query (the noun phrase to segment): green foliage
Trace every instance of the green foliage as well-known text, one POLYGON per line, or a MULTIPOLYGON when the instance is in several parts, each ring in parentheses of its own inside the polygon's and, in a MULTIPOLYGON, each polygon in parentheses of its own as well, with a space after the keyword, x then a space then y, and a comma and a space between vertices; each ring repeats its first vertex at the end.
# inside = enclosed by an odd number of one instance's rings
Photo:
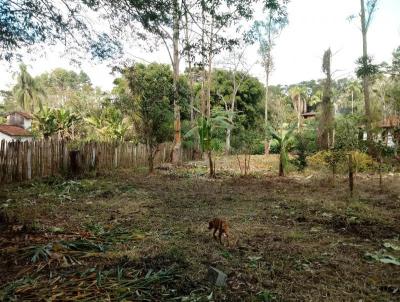
POLYGON ((40 85, 45 92, 46 96, 43 100, 43 103, 50 107, 61 107, 70 109, 75 111, 79 111, 81 115, 86 115, 98 108, 104 96, 102 91, 93 87, 89 77, 85 72, 81 71, 79 73, 61 68, 56 68, 50 72, 46 72, 36 77, 35 79, 40 85))
POLYGON ((357 67, 356 72, 357 77, 362 78, 368 76, 372 76, 378 74, 380 70, 378 65, 372 64, 372 58, 368 56, 363 56, 356 60, 357 67))
POLYGON ((311 168, 319 170, 323 167, 329 168, 334 174, 338 171, 347 171, 348 167, 348 154, 352 154, 353 160, 353 166, 356 172, 364 172, 373 169, 374 162, 372 157, 365 153, 355 150, 347 152, 340 150, 325 150, 316 153, 313 155, 308 157, 307 161, 311 168))
POLYGON ((198 136, 201 149, 203 152, 207 152, 215 150, 219 147, 218 134, 221 129, 224 130, 230 128, 232 128, 232 124, 230 120, 231 113, 229 112, 223 111, 218 108, 214 108, 211 113, 211 117, 200 117, 197 121, 197 125, 185 134, 185 137, 190 137, 196 135, 198 136))
POLYGON ((1 0, 0 3, 0 51, 0 59, 11 60, 16 54, 19 49, 44 42, 54 44, 59 41, 65 44, 71 45, 76 45, 92 53, 93 57, 108 58, 116 53, 120 48, 120 44, 109 35, 94 29, 89 19, 85 18, 82 11, 89 7, 95 9, 100 1, 82 1, 66 0, 59 3, 51 0, 36 0, 26 1, 22 0, 10 1, 1 0))
POLYGON ((126 68, 122 70, 122 78, 116 80, 115 85, 114 92, 117 96, 116 105, 124 113, 128 115, 133 123, 135 134, 139 141, 145 144, 148 152, 149 169, 151 173, 153 169, 153 161, 159 144, 167 141, 172 140, 173 130, 173 114, 171 107, 173 92, 173 84, 171 68, 167 65, 153 63, 148 65, 138 64, 126 68))
POLYGON ((353 164, 356 172, 364 172, 370 170, 373 166, 374 162, 372 157, 369 155, 365 153, 355 150, 356 151, 351 151, 350 153, 352 156, 353 160, 353 164))
POLYGON ((140 64, 136 64, 123 70, 123 77, 117 85, 122 86, 122 93, 119 93, 119 98, 117 104, 124 112, 131 115, 136 134, 140 141, 153 148, 160 143, 170 140, 172 137, 172 124, 173 114, 170 106, 172 98, 172 73, 168 65, 152 63, 148 65, 140 64))
POLYGON ((264 140, 263 133, 256 129, 247 129, 242 126, 241 128, 236 127, 233 133, 232 138, 232 146, 235 153, 242 154, 264 154, 264 140))
POLYGON ((96 114, 98 115, 92 115, 85 119, 87 123, 93 127, 95 131, 97 139, 99 137, 103 140, 118 141, 122 141, 125 137, 129 128, 128 124, 125 119, 121 111, 113 105, 106 103, 101 111, 96 114))
POLYGON ((307 122, 302 130, 302 131, 296 133, 294 137, 293 152, 297 157, 292 160, 291 159, 291 163, 295 165, 300 172, 307 166, 307 157, 316 152, 317 150, 317 146, 316 142, 317 138, 317 133, 315 123, 307 122))
POLYGON ((219 69, 213 70, 211 91, 212 105, 224 108, 230 105, 234 90, 234 79, 239 87, 236 93, 235 102, 235 110, 234 123, 236 127, 244 128, 248 129, 257 127, 257 123, 263 112, 261 106, 262 101, 265 93, 263 85, 258 79, 243 72, 235 72, 219 69))
POLYGON ((292 125, 287 128, 287 130, 281 129, 279 132, 271 127, 268 128, 268 133, 274 140, 277 144, 280 156, 279 157, 279 176, 283 176, 287 173, 289 162, 289 157, 288 153, 293 143, 293 133, 296 129, 295 125, 292 125))
POLYGON ((392 64, 390 68, 390 73, 393 78, 400 80, 400 46, 399 46, 393 51, 392 56, 392 64))
POLYGON ((316 153, 308 158, 308 164, 312 167, 316 169, 319 169, 324 166, 330 168, 334 174, 336 173, 338 165, 343 162, 346 158, 346 156, 344 152, 339 150, 324 150, 316 153))
POLYGON ((361 122, 360 117, 353 115, 342 117, 336 118, 335 127, 335 148, 347 151, 350 150, 355 150, 361 147, 360 141, 359 134, 361 130, 360 125, 361 127, 361 122))
POLYGON ((72 128, 81 118, 76 114, 67 109, 53 109, 45 107, 34 115, 38 123, 38 130, 46 139, 56 133, 58 133, 61 139, 68 139, 73 138, 72 128))
POLYGON ((42 99, 45 95, 44 91, 37 81, 28 73, 26 64, 20 64, 20 71, 17 77, 17 82, 13 89, 13 95, 15 99, 19 105, 23 110, 31 111, 33 113, 38 106, 42 110, 42 99))
POLYGON ((56 116, 53 109, 52 109, 45 107, 36 114, 35 113, 35 117, 38 122, 38 129, 41 134, 46 138, 51 136, 57 132, 58 130, 58 125, 57 121, 56 116))

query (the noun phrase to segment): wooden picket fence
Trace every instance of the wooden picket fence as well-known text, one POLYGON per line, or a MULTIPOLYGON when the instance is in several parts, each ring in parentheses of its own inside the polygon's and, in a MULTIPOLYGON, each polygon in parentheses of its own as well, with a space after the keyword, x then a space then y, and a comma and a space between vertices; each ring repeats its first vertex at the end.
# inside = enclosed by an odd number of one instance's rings
MULTIPOLYGON (((50 139, 27 142, 22 142, 18 141, 10 142, 3 140, 0 143, 0 185, 2 184, 59 175, 71 173, 70 150, 68 142, 61 140, 54 140, 50 139)), ((129 142, 118 143, 102 142, 86 142, 73 149, 79 150, 77 155, 81 172, 92 171, 107 171, 119 168, 133 168, 147 165, 147 154, 145 146, 141 144, 136 144, 129 142)), ((172 143, 164 143, 159 146, 155 159, 155 164, 165 163, 170 161, 172 148, 172 143)), ((183 160, 191 160, 191 150, 183 150, 183 160)))

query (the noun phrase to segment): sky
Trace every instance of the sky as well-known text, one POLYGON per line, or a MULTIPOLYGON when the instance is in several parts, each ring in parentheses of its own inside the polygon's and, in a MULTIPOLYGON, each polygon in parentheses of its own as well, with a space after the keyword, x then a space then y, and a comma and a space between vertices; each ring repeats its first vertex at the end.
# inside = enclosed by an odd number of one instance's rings
MULTIPOLYGON (((356 59, 362 55, 362 41, 358 18, 348 22, 348 16, 359 13, 360 0, 291 0, 288 6, 289 23, 278 38, 273 53, 275 67, 270 80, 270 84, 292 84, 307 80, 323 78, 321 67, 323 52, 330 47, 333 53, 332 62, 333 77, 337 78, 354 76, 355 64, 356 59)), ((371 24, 368 34, 368 51, 377 64, 383 61, 390 62, 392 52, 400 43, 400 0, 378 0, 378 7, 371 24)), ((24 60, 32 76, 60 67, 77 71, 84 70, 90 77, 93 84, 107 90, 112 89, 114 76, 110 74, 111 69, 108 63, 91 62, 90 60, 82 60, 81 66, 72 65, 69 57, 64 53, 69 51, 60 46, 48 47, 47 52, 24 54, 24 60)), ((15 81, 14 76, 19 67, 17 61, 11 64, 0 61, 0 89, 10 89, 15 81)), ((163 48, 155 52, 147 52, 137 47, 129 50, 131 56, 150 62, 170 63, 167 53, 163 48)), ((246 48, 246 65, 251 66, 250 73, 264 81, 264 74, 259 62, 256 45, 246 48)), ((262 18, 260 13, 256 18, 262 18)))

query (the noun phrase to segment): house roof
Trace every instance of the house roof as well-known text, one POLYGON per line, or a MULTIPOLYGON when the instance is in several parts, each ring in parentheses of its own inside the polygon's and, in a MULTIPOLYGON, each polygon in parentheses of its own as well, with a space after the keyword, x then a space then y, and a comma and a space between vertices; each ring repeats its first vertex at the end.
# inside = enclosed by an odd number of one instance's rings
POLYGON ((17 126, 1 124, 0 127, 0 132, 10 136, 17 136, 26 137, 30 137, 32 136, 31 132, 30 132, 23 128, 17 126))
POLYGON ((19 111, 16 111, 9 113, 9 115, 16 114, 18 114, 22 116, 27 119, 33 119, 33 117, 30 113, 26 112, 19 111))
POLYGON ((380 127, 385 128, 390 128, 399 127, 400 125, 400 117, 396 116, 390 116, 386 118, 380 123, 380 127))

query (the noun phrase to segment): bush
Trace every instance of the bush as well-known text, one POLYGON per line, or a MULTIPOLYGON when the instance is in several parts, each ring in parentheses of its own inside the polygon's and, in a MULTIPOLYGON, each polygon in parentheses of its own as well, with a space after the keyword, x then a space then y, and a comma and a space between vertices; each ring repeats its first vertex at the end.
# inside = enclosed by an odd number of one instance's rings
POLYGON ((360 132, 359 128, 361 123, 360 117, 352 115, 349 116, 337 118, 335 125, 335 148, 345 150, 357 150, 363 150, 359 148, 365 148, 365 147, 359 137, 360 132))
POLYGON ((307 165, 307 157, 316 152, 317 147, 316 144, 316 134, 315 129, 309 128, 304 131, 296 133, 294 138, 293 153, 298 156, 290 161, 291 163, 296 166, 299 171, 302 171, 307 165))
POLYGON ((355 172, 364 172, 372 169, 374 165, 374 162, 372 157, 365 153, 356 150, 349 152, 352 154, 353 158, 353 163, 355 170, 355 172))
POLYGON ((274 140, 272 141, 271 142, 269 147, 270 147, 269 153, 272 154, 279 154, 280 152, 279 144, 274 140))
MULTIPOLYGON (((320 151, 311 156, 307 157, 307 162, 310 167, 314 169, 321 169, 321 167, 326 168, 335 169, 335 171, 347 171, 348 167, 348 153, 339 150, 323 150, 325 151, 320 151)), ((372 157, 365 153, 355 150, 353 151, 350 151, 353 157, 353 165, 356 172, 362 172, 369 171, 374 169, 374 162, 372 157)))
POLYGON ((325 159, 330 153, 332 151, 325 150, 324 151, 320 151, 311 156, 307 157, 307 163, 311 168, 315 169, 319 169, 322 167, 328 167, 327 163, 325 159))

